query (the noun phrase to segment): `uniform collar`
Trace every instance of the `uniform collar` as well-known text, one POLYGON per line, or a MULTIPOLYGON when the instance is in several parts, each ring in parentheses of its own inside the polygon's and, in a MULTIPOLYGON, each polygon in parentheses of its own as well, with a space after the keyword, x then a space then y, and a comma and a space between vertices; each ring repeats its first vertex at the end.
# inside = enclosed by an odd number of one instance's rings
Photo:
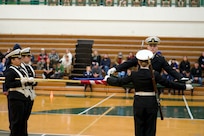
POLYGON ((149 67, 142 67, 141 65, 140 69, 149 69, 149 67))

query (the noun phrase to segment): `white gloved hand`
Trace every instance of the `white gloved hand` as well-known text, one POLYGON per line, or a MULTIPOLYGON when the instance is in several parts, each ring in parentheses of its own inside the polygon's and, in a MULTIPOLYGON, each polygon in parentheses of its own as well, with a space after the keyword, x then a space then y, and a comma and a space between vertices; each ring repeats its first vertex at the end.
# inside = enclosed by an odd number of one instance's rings
POLYGON ((190 84, 186 84, 186 90, 192 90, 193 88, 194 87, 190 84))
POLYGON ((111 76, 107 75, 106 75, 103 80, 103 81, 107 81, 107 79, 111 76))
POLYGON ((115 72, 116 72, 116 68, 114 67, 110 69, 109 69, 107 73, 108 77, 109 76, 115 72))
POLYGON ((28 80, 29 83, 34 83, 35 82, 33 77, 29 77, 28 80))
POLYGON ((21 80, 20 80, 22 85, 24 85, 27 81, 28 83, 28 78, 26 77, 22 77, 21 80))
POLYGON ((181 81, 183 81, 187 84, 191 84, 192 82, 192 80, 188 78, 183 77, 182 79, 181 77, 181 81))
POLYGON ((188 81, 190 79, 188 78, 183 77, 182 79, 181 77, 181 81, 188 81))

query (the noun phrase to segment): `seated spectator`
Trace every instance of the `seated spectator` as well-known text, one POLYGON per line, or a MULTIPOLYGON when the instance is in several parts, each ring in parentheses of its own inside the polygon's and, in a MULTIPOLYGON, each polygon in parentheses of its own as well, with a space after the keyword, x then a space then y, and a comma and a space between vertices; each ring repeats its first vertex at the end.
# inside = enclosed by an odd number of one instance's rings
POLYGON ((58 4, 58 0, 48 0, 48 5, 51 6, 57 6, 58 4))
POLYGON ((144 0, 131 0, 131 3, 133 7, 137 7, 142 6, 143 1, 142 3, 142 1, 144 0))
POLYGON ((51 78, 58 79, 62 79, 64 75, 64 66, 60 63, 62 62, 58 61, 54 71, 55 71, 53 75, 52 74, 51 78))
POLYGON ((38 70, 42 70, 46 61, 48 57, 48 55, 46 53, 44 48, 41 48, 41 52, 38 57, 37 62, 37 68, 38 70))
POLYGON ((150 7, 155 7, 157 3, 157 0, 147 0, 147 5, 150 7))
POLYGON ((186 0, 176 0, 176 6, 179 7, 186 7, 186 0))
POLYGON ((189 6, 192 7, 200 7, 200 0, 190 0, 189 2, 189 6))
POLYGON ((102 75, 102 71, 101 67, 98 66, 100 65, 95 65, 91 67, 93 68, 92 69, 93 77, 96 78, 102 78, 103 76, 102 75))
MULTIPOLYGON (((93 78, 93 74, 91 68, 91 66, 86 66, 86 70, 83 74, 83 77, 86 78, 93 78)), ((88 86, 90 87, 90 91, 92 92, 92 85, 90 84, 84 84, 84 90, 85 92, 88 86)))
POLYGON ((123 52, 119 52, 117 56, 115 57, 114 61, 114 65, 112 66, 116 66, 122 63, 125 59, 122 53, 123 52))
POLYGON ((204 69, 204 52, 202 52, 202 53, 198 60, 199 65, 202 69, 203 71, 204 69))
POLYGON ((61 0, 61 5, 66 6, 71 6, 72 4, 72 0, 61 0))
POLYGON ((47 58, 46 61, 45 65, 44 63, 43 72, 43 78, 47 79, 51 78, 51 77, 54 73, 54 69, 52 64, 50 62, 49 58, 47 58))
POLYGON ((6 58, 2 58, 0 64, 0 77, 3 77, 5 75, 3 74, 5 66, 6 58))
POLYGON ((101 61, 101 67, 102 69, 105 73, 107 76, 107 73, 110 68, 111 64, 111 60, 108 55, 109 54, 104 54, 104 55, 101 61))
POLYGON ((201 85, 202 85, 202 72, 201 68, 197 62, 196 63, 195 61, 194 66, 195 67, 191 68, 191 73, 190 71, 191 74, 191 78, 192 76, 193 83, 197 83, 201 85))
MULTIPOLYGON (((117 56, 115 57, 113 67, 114 67, 124 62, 125 61, 125 57, 123 56, 122 52, 119 52, 117 56)), ((122 71, 118 72, 118 77, 124 77, 126 75, 126 71, 122 71)))
POLYGON ((100 0, 89 0, 89 5, 92 6, 99 6, 100 4, 100 0))
POLYGON ((63 62, 65 60, 67 56, 65 55, 68 55, 69 61, 72 65, 72 61, 73 57, 72 54, 69 49, 66 49, 66 51, 62 58, 59 60, 63 62))
POLYGON ((69 55, 66 54, 65 56, 64 54, 65 58, 61 60, 63 61, 61 62, 64 68, 64 72, 66 76, 67 74, 69 76, 71 72, 72 64, 69 58, 69 55))
POLYGON ((105 0, 105 6, 113 6, 114 4, 114 0, 105 0))
MULTIPOLYGON (((118 77, 121 78, 125 77, 127 75, 127 71, 123 70, 123 71, 118 72, 118 77)), ((124 60, 122 60, 122 63, 126 61, 124 60)))
POLYGON ((57 64, 59 60, 59 56, 55 49, 52 49, 51 52, 48 57, 49 57, 50 61, 53 65, 57 64))
POLYGON ((135 54, 134 56, 133 52, 129 52, 129 56, 128 54, 127 59, 128 60, 135 58, 135 54))
POLYGON ((170 7, 171 5, 171 0, 162 0, 161 2, 161 6, 164 7, 170 7))
POLYGON ((96 51, 95 49, 92 55, 91 62, 92 62, 92 66, 96 65, 100 66, 101 58, 100 54, 99 56, 97 49, 96 51))
POLYGON ((173 58, 173 59, 169 61, 169 65, 174 69, 178 69, 179 64, 178 61, 177 62, 175 58, 173 58))
POLYGON ((128 5, 128 4, 127 0, 118 0, 118 6, 121 7, 127 7, 128 5))
POLYGON ((187 56, 184 56, 182 61, 180 62, 179 67, 180 73, 184 76, 186 76, 186 71, 190 71, 190 62, 188 60, 187 56))
POLYGON ((76 0, 76 5, 79 6, 85 6, 86 4, 86 0, 76 0))

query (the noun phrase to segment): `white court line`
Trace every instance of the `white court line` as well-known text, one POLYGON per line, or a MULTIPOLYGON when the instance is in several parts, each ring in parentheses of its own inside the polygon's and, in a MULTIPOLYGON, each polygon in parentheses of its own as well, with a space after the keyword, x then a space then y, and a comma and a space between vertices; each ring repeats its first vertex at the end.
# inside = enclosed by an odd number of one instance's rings
POLYGON ((82 114, 87 112, 95 107, 99 105, 105 101, 109 99, 115 95, 115 93, 111 95, 104 99, 98 103, 89 108, 85 110, 80 113, 78 113, 78 115, 82 115, 82 114))
POLYGON ((183 94, 183 99, 188 112, 191 119, 194 119, 190 109, 186 100, 185 96, 183 94))
POLYGON ((85 132, 87 130, 92 126, 99 120, 112 110, 114 107, 110 107, 108 110, 101 115, 95 120, 86 127, 80 132, 75 136, 81 136, 81 134, 85 132))

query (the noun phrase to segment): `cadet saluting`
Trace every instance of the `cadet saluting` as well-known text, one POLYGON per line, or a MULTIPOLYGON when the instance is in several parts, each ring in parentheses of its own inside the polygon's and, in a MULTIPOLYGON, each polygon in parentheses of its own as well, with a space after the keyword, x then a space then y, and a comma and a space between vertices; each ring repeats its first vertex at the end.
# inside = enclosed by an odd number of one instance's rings
MULTIPOLYGON (((162 70, 162 67, 165 71, 176 79, 179 80, 182 78, 180 74, 173 69, 172 68, 165 59, 164 57, 158 54, 156 54, 158 50, 158 46, 156 46, 160 43, 160 39, 157 37, 148 37, 147 39, 146 37, 145 43, 148 44, 147 49, 151 51, 154 55, 152 59, 151 58, 151 63, 154 70, 158 71, 160 74, 162 70)), ((133 59, 127 61, 110 69, 109 68, 108 75, 112 74, 117 71, 119 72, 125 69, 127 69, 131 67, 136 66, 138 65, 138 61, 137 58, 133 58, 133 59)))
MULTIPOLYGON (((155 136, 156 132, 156 122, 157 118, 158 106, 153 86, 152 77, 151 70, 150 72, 148 59, 153 57, 153 53, 151 51, 147 50, 141 50, 137 52, 136 57, 138 60, 138 64, 140 65, 140 69, 136 72, 134 71, 129 75, 128 76, 123 78, 119 78, 111 77, 107 75, 104 80, 110 85, 119 86, 132 82, 134 86, 135 90, 134 101, 133 106, 135 130, 135 136, 155 136)), ((184 90, 188 90, 193 89, 192 85, 188 84, 188 85, 176 82, 169 81, 161 77, 159 72, 155 71, 154 70, 154 75, 156 83, 159 83, 167 87, 184 90)))
POLYGON ((11 63, 10 67, 7 70, 5 74, 5 85, 9 92, 7 97, 8 99, 8 108, 9 120, 10 126, 9 126, 11 133, 10 131, 10 136, 28 136, 27 131, 27 121, 29 109, 29 103, 33 96, 31 91, 27 89, 28 84, 33 84, 31 79, 29 78, 27 73, 20 67, 21 63, 21 51, 20 49, 16 49, 5 56, 9 59, 11 63), (20 78, 20 80, 18 79, 16 78, 20 78))

